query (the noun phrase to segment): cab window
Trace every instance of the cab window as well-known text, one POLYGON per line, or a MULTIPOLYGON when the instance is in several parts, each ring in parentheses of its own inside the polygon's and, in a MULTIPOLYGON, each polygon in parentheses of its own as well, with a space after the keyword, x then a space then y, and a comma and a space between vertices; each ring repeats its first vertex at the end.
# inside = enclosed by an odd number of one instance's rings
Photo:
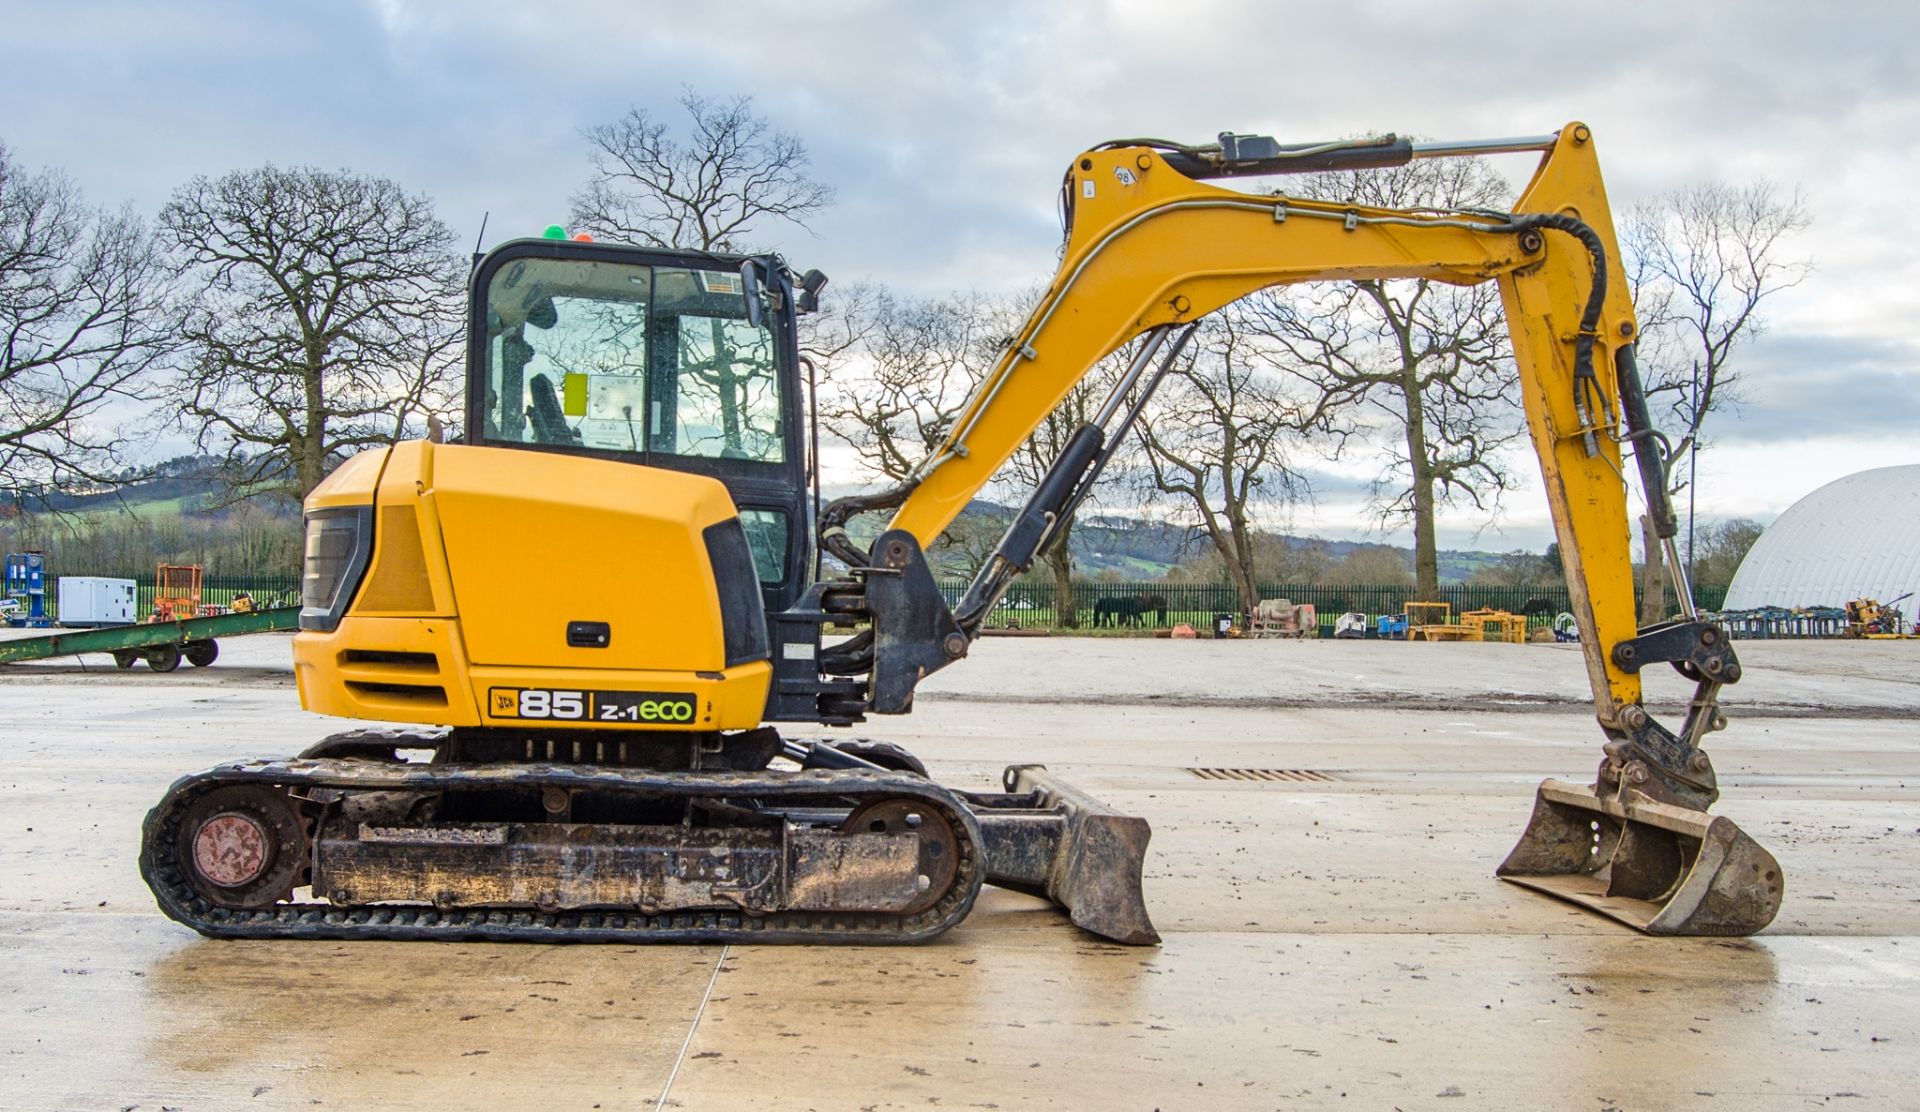
POLYGON ((749 508, 738 511, 759 580, 764 584, 774 585, 785 581, 789 523, 788 515, 784 510, 749 508))
POLYGON ((487 363, 482 434, 486 440, 584 449, 643 458, 649 453, 775 463, 784 462, 781 386, 772 332, 745 319, 741 277, 735 273, 584 259, 519 258, 496 270, 487 290, 487 363))
POLYGON ((772 333, 747 321, 738 275, 660 267, 657 273, 656 338, 670 367, 662 385, 672 392, 672 405, 662 405, 662 419, 656 423, 654 450, 678 455, 777 463, 785 460, 780 391, 772 333))

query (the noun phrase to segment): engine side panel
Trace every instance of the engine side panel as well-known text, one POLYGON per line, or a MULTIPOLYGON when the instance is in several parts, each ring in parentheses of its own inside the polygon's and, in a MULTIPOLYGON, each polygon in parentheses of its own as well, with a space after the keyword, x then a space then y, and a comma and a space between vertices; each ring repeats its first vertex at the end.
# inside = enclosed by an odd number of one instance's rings
POLYGON ((477 664, 564 668, 719 671, 726 665, 719 605, 702 531, 736 514, 723 485, 711 478, 614 462, 506 449, 454 446, 434 449, 429 497, 436 507, 469 657, 477 664), (577 621, 606 622, 611 635, 605 647, 569 646, 566 624, 577 621))
MULTIPOLYGON (((373 504, 373 553, 344 618, 332 631, 306 630, 295 637, 296 674, 304 707, 317 712, 361 719, 461 726, 724 730, 758 726, 773 668, 765 659, 739 659, 729 666, 721 600, 706 534, 736 514, 723 485, 710 478, 606 461, 507 449, 411 442, 351 460, 315 492, 308 508, 373 504)), ((762 621, 757 607, 745 620, 762 621)))

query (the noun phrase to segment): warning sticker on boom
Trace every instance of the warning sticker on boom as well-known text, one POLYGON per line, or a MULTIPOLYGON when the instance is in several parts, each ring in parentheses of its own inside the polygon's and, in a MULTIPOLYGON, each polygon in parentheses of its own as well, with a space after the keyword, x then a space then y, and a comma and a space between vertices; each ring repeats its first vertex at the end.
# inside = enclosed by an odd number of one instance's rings
POLYGON ((488 708, 490 717, 499 718, 654 724, 691 724, 698 710, 695 696, 688 693, 640 692, 569 689, 493 687, 489 689, 488 708))

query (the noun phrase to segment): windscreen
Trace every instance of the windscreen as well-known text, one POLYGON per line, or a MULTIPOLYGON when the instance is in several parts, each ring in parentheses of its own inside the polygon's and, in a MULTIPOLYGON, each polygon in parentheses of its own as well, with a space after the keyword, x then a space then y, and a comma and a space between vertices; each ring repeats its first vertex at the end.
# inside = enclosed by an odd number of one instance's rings
POLYGON ((784 461, 782 386, 771 331, 747 321, 739 273, 584 259, 521 258, 497 269, 487 290, 487 369, 483 436, 489 441, 578 448, 642 457, 649 453, 776 463, 784 461))

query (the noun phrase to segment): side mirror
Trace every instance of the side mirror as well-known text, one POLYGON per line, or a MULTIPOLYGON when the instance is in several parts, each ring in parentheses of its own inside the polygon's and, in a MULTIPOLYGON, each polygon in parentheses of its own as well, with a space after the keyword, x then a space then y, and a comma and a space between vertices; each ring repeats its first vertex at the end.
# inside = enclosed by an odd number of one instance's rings
POLYGON ((748 259, 741 264, 742 288, 746 319, 754 328, 762 327, 764 323, 764 308, 759 297, 761 286, 759 265, 756 260, 748 259))
POLYGON ((817 312, 819 305, 819 295, 828 283, 828 277, 817 269, 811 269, 802 276, 799 283, 801 291, 796 300, 798 310, 803 313, 817 312))

